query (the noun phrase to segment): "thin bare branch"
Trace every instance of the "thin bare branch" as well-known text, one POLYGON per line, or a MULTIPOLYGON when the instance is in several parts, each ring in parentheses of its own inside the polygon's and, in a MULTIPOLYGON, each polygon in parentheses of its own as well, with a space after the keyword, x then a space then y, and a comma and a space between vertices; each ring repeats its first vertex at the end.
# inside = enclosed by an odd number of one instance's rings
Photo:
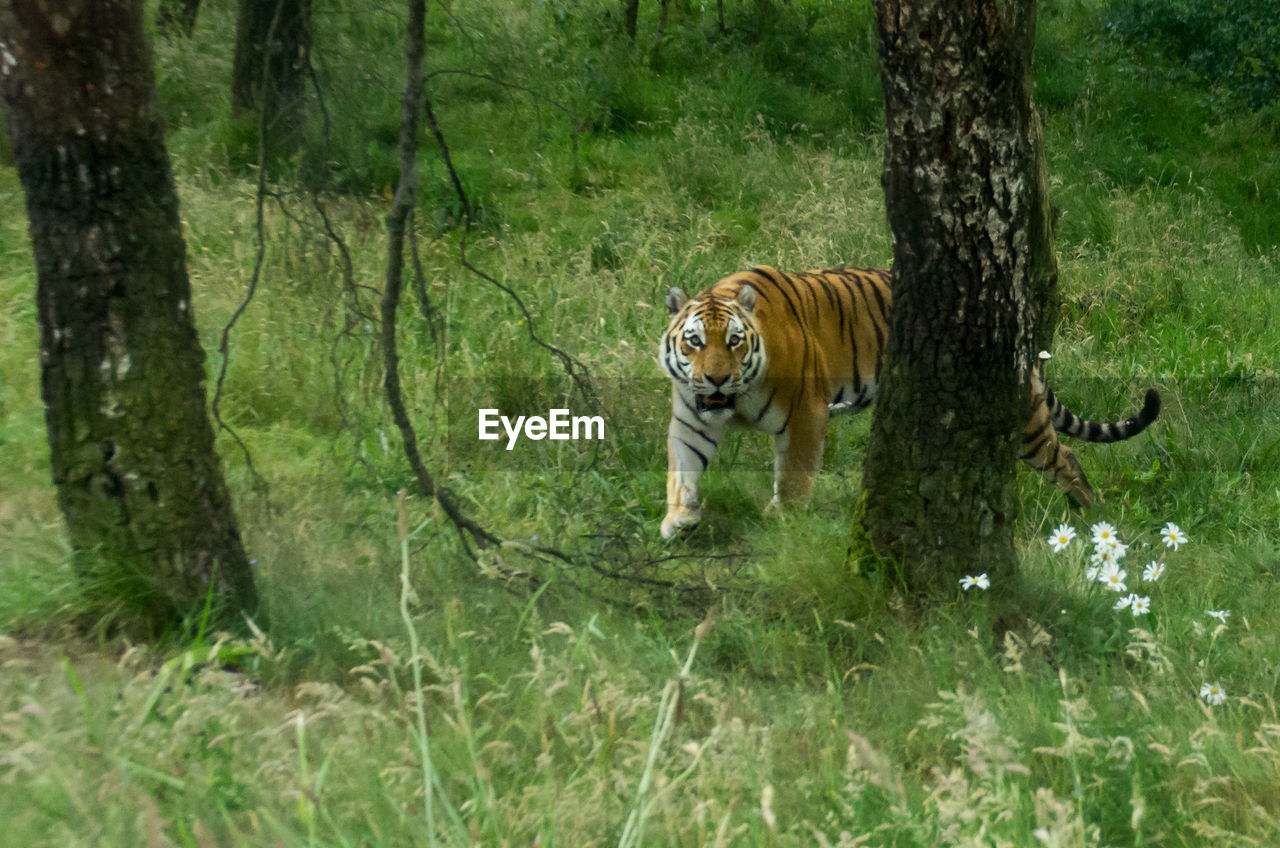
POLYGON ((446 487, 436 484, 421 457, 414 429, 404 404, 399 375, 399 361, 396 338, 396 314, 403 285, 403 260, 406 226, 415 204, 418 175, 416 158, 419 121, 419 105, 423 100, 423 72, 425 1, 409 0, 409 24, 406 39, 406 79, 402 102, 402 116, 399 140, 401 155, 399 182, 388 218, 388 262, 381 308, 381 338, 384 367, 384 385, 387 401, 402 438, 405 454, 417 481, 420 493, 437 501, 455 526, 465 550, 474 558, 471 540, 484 547, 497 547, 502 541, 462 512, 456 496, 446 487))

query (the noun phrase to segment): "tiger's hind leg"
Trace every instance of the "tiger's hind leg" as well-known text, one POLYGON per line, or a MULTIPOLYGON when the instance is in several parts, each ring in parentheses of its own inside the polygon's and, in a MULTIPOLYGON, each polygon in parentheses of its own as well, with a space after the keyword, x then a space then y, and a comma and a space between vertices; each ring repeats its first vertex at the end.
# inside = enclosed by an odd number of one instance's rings
POLYGON ((1029 416, 1022 432, 1019 458, 1036 470, 1084 508, 1091 507, 1097 498, 1078 460, 1070 448, 1061 443, 1046 402, 1047 389, 1042 378, 1040 362, 1032 373, 1029 416))
POLYGON ((1052 444, 1046 444, 1045 448, 1038 453, 1029 456, 1025 454, 1020 457, 1046 478, 1054 482, 1056 486, 1075 501, 1082 507, 1087 508, 1093 505, 1097 498, 1078 460, 1069 447, 1060 443, 1055 431, 1052 435, 1052 444))
POLYGON ((828 410, 825 401, 799 404, 795 409, 786 429, 775 437, 774 495, 765 512, 773 513, 788 505, 808 503, 815 477, 821 463, 828 418, 828 410))

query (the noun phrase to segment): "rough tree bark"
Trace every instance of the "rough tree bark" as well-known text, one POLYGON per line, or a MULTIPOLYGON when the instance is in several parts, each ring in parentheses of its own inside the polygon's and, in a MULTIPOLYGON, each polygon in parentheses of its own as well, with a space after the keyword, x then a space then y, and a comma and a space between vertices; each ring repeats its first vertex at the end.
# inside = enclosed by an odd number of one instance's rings
POLYGON ((305 87, 311 28, 311 0, 239 0, 232 78, 232 112, 238 115, 262 109, 271 127, 286 138, 300 134, 304 119, 305 87))
POLYGON ((212 588, 226 614, 256 608, 255 588, 221 472, 206 411, 204 357, 194 323, 177 200, 160 123, 154 109, 152 63, 143 34, 141 0, 0 0, 0 85, 20 179, 24 187, 36 265, 42 387, 54 483, 79 565, 159 621, 199 610, 212 588))
POLYGON ((1013 483, 1017 438, 1028 402, 1027 373, 1038 349, 1049 342, 1056 281, 1040 128, 1030 96, 1035 0, 875 0, 887 130, 883 181, 894 244, 894 302, 883 381, 874 416, 866 463, 864 526, 874 547, 902 562, 908 586, 917 589, 967 573, 988 572, 994 580, 1013 572, 1013 483))

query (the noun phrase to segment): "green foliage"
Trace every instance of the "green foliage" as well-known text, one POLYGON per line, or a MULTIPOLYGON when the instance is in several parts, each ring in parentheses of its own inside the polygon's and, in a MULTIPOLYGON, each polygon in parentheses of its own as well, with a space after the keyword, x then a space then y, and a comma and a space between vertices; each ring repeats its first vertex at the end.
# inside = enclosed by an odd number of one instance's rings
MULTIPOLYGON (((1176 78, 1184 77, 1193 82, 1225 83, 1231 91, 1256 107, 1275 102, 1280 96, 1280 3, 1275 0, 1215 0, 1209 3, 1190 0, 1121 0, 1109 6, 1106 24, 1109 34, 1128 46, 1153 53, 1164 67, 1162 71, 1176 78)), ((1143 69, 1135 65, 1123 69, 1140 74, 1143 69)))
MULTIPOLYGON (((1155 2, 1115 3, 1100 11, 1092 5, 1065 1, 1041 5, 1036 58, 1036 97, 1048 111, 1050 172, 1089 178, 1071 191, 1052 191, 1053 202, 1063 208, 1059 241, 1108 238, 1106 219, 1097 214, 1115 188, 1131 190, 1154 184, 1193 194, 1207 194, 1226 209, 1249 251, 1268 252, 1280 241, 1280 165, 1273 153, 1280 135, 1276 101, 1252 103, 1241 97, 1242 81, 1188 74, 1193 61, 1156 50, 1137 50, 1115 32, 1120 23, 1138 15, 1124 32, 1156 38, 1156 30, 1144 28, 1140 10, 1180 10, 1193 17, 1222 4, 1155 2)), ((1214 26, 1275 35, 1275 16, 1264 26, 1214 12, 1214 26)), ((1254 18, 1265 3, 1243 3, 1255 9, 1254 18)), ((1211 38, 1200 45, 1206 50, 1216 49, 1211 38)), ((1229 65, 1206 61, 1224 73, 1229 65)))
MULTIPOLYGON (((148 649, 127 643, 128 610, 103 611, 73 573, 46 466, 32 270, 17 176, 0 169, 0 739, 0 814, 8 841, 24 845, 614 844, 643 804, 646 845, 1274 845, 1280 836, 1276 572, 1280 441, 1274 115, 1229 107, 1207 81, 1134 68, 1105 26, 1119 11, 1068 0, 1041 3, 1036 85, 1046 124, 1065 309, 1047 375, 1063 402, 1094 419, 1131 415, 1146 385, 1161 389, 1165 411, 1147 435, 1116 445, 1073 445, 1104 502, 1084 517, 1035 475, 1020 474, 1019 582, 982 592, 941 585, 927 603, 907 603, 893 576, 850 537, 868 416, 833 423, 811 508, 778 519, 765 517, 773 450, 760 433, 731 433, 707 475, 704 524, 669 545, 660 542, 668 388, 652 362, 668 285, 694 291, 753 261, 799 268, 846 262, 883 266, 891 256, 881 197, 875 36, 867 3, 727 1, 724 34, 713 3, 672 2, 666 35, 655 48, 657 3, 644 3, 636 45, 621 36, 621 3, 476 1, 429 7, 431 69, 432 101, 479 216, 467 258, 521 294, 539 334, 588 366, 608 425, 602 443, 496 445, 475 440, 477 406, 524 414, 580 403, 556 359, 529 339, 530 321, 507 296, 458 266, 460 208, 430 137, 423 144, 416 247, 438 334, 409 290, 398 323, 406 399, 430 467, 477 519, 512 543, 473 562, 436 504, 409 497, 407 566, 397 531, 396 490, 414 487, 382 399, 375 315, 385 262, 384 189, 395 187, 402 28, 399 6, 317 7, 316 58, 329 124, 316 105, 300 157, 273 169, 261 288, 232 335, 221 413, 245 443, 265 492, 226 433, 219 444, 268 615, 263 633, 238 641, 191 626, 148 649), (1161 553, 1153 531, 1173 519, 1192 537, 1150 592, 1154 611, 1137 619, 1084 577, 1084 544, 1053 555, 1044 542, 1054 525, 1107 519, 1133 544, 1130 574, 1161 553), (422 705, 436 786, 436 834, 424 824, 422 705), (315 188, 351 262, 351 276, 309 196, 284 176, 315 188), (714 598, 720 613, 683 676, 697 624, 714 598), (1212 707, 1196 695, 1204 682, 1222 683, 1228 700, 1212 707), (567 551, 571 565, 528 554, 531 544, 567 551), (1205 609, 1232 610, 1221 630, 1205 609)), ((204 7, 192 43, 157 46, 159 84, 180 191, 197 319, 216 374, 218 340, 253 268, 255 135, 225 117, 232 9, 204 7)))

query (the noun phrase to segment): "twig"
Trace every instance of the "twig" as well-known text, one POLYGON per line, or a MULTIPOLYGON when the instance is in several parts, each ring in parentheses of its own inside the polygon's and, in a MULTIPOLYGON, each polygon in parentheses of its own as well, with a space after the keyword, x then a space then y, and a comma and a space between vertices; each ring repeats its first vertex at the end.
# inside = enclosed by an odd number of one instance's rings
POLYGON ((410 22, 406 38, 406 75, 399 140, 401 155, 399 181, 388 220, 388 260, 385 286, 381 306, 381 338, 386 399, 402 438, 405 454, 423 496, 436 499, 452 522, 468 555, 475 557, 470 544, 472 540, 485 547, 496 547, 502 541, 463 513, 454 494, 446 487, 437 485, 425 465, 418 449, 417 437, 404 405, 399 374, 399 361, 396 338, 396 315, 403 283, 403 257, 406 222, 415 203, 417 176, 417 134, 419 123, 419 103, 423 101, 423 69, 425 0, 409 0, 410 22))
MULTIPOLYGON (((223 387, 229 363, 229 341, 231 332, 255 296, 265 258, 265 210, 267 159, 267 140, 269 132, 267 92, 271 82, 270 63, 264 60, 262 66, 262 80, 263 102, 260 106, 257 175, 255 195, 255 262, 245 295, 222 330, 219 348, 221 361, 210 410, 219 428, 228 432, 240 448, 257 489, 265 494, 268 487, 266 481, 254 466, 250 452, 238 433, 222 419, 220 409, 223 387)), ((263 43, 272 44, 282 4, 278 2, 263 43)))
POLYGON ((424 94, 422 98, 424 115, 427 125, 435 139, 463 213, 463 229, 459 250, 459 260, 462 267, 499 289, 512 299, 523 316, 530 340, 558 358, 589 409, 598 410, 598 400, 591 384, 589 371, 580 361, 562 349, 543 340, 537 333, 533 316, 523 301, 515 291, 471 263, 467 258, 466 250, 473 221, 472 206, 451 157, 449 147, 433 111, 430 99, 424 94))

